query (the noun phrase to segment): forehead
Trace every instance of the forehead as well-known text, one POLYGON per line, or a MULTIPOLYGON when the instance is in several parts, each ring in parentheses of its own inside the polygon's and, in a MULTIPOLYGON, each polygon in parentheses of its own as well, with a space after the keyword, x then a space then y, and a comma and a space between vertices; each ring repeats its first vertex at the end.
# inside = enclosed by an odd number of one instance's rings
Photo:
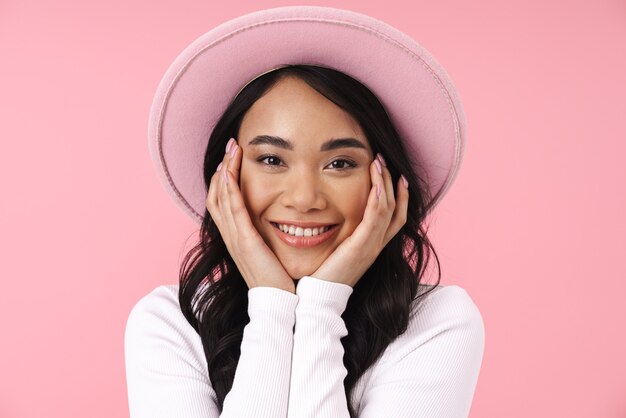
POLYGON ((347 112, 340 108, 301 79, 294 77, 285 77, 278 82, 251 106, 242 120, 239 133, 240 139, 248 140, 258 135, 272 135, 287 138, 296 145, 317 144, 338 137, 352 137, 362 140, 369 149, 367 139, 357 121, 347 112))

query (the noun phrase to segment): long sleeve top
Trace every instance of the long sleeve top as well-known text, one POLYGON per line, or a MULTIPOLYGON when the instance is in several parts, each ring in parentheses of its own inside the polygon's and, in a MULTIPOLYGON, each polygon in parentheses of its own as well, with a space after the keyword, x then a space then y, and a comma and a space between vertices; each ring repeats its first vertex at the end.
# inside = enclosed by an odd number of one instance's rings
MULTIPOLYGON (((244 327, 240 355, 231 390, 225 397, 222 413, 218 411, 215 393, 211 385, 201 339, 182 314, 178 300, 178 285, 162 285, 141 298, 130 311, 125 331, 125 359, 130 418, 188 418, 247 417, 264 418, 349 417, 343 381, 347 374, 343 361, 344 351, 340 339, 348 333, 342 316, 353 289, 347 285, 305 276, 299 280, 295 294, 272 287, 256 287, 248 290, 248 313, 251 321, 244 327)), ((480 312, 466 291, 457 285, 439 285, 413 309, 408 329, 390 344, 374 364, 359 379, 350 398, 360 418, 401 418, 468 417, 481 366, 484 348, 484 325, 480 312)))

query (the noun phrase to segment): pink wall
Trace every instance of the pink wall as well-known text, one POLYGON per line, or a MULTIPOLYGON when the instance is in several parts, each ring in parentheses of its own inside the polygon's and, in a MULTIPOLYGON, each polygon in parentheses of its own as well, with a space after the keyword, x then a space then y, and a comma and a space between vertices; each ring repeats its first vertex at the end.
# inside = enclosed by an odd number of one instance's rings
MULTIPOLYGON (((348 8, 378 17, 415 37, 440 60, 460 90, 469 126, 469 143, 459 178, 435 214, 431 231, 443 265, 443 284, 456 283, 466 288, 482 311, 486 327, 486 350, 471 417, 626 417, 626 301, 626 221, 626 168, 622 157, 626 152, 626 3, 618 0, 580 1, 433 1, 416 6, 389 0, 378 4, 346 1, 305 3, 348 8)), ((3 0, 0 4, 0 191, 0 273, 4 287, 0 308, 1 346, 0 413, 1 417, 127 417, 122 335, 129 310, 141 296, 160 284, 177 282, 178 264, 195 237, 196 225, 180 211, 160 187, 149 158, 146 138, 147 114, 155 88, 166 68, 183 47, 217 23, 253 10, 301 2, 229 2, 217 9, 213 2, 121 1, 100 2, 3 0)))

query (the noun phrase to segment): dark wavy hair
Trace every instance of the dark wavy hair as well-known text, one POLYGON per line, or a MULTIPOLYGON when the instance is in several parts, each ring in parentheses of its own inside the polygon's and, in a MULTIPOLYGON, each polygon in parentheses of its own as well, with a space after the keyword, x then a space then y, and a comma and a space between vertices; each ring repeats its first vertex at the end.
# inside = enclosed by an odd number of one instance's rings
MULTIPOLYGON (((388 243, 371 266, 354 287, 342 317, 349 333, 341 340, 344 350, 343 364, 347 370, 344 386, 351 418, 357 415, 350 401, 353 389, 359 378, 380 356, 388 345, 407 329, 413 305, 438 285, 441 275, 439 259, 426 234, 425 220, 430 208, 431 197, 425 183, 417 174, 410 156, 384 108, 375 95, 361 83, 346 74, 330 68, 310 65, 287 65, 254 79, 232 101, 216 124, 209 139, 204 161, 204 182, 207 189, 211 178, 222 159, 226 143, 232 137, 237 138, 241 122, 248 109, 278 81, 287 76, 297 77, 351 115, 360 125, 368 140, 374 154, 381 152, 393 179, 394 191, 400 174, 404 174, 409 184, 409 197, 407 221, 400 231, 388 243), (437 282, 432 286, 420 284, 433 253, 437 266, 437 282), (425 287, 427 291, 418 295, 418 287, 425 287)), ((238 270, 209 212, 205 210, 197 245, 186 254, 180 269, 179 303, 184 316, 201 337, 211 383, 217 397, 218 407, 222 411, 224 398, 231 389, 239 358, 244 326, 250 321, 247 311, 247 284, 238 270)))

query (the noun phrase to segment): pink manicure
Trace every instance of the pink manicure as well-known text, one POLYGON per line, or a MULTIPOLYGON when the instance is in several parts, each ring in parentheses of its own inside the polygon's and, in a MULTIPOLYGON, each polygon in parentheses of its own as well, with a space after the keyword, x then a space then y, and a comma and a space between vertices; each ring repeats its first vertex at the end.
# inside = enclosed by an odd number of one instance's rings
POLYGON ((222 166, 222 162, 220 162, 220 163, 217 167, 216 172, 219 172, 222 166))
POLYGON ((228 153, 232 144, 235 140, 234 138, 230 138, 228 142, 227 143, 226 147, 225 152, 228 153))
POLYGON ((375 159, 374 162, 376 166, 377 170, 380 173, 378 174, 382 174, 382 168, 380 163, 378 159, 375 159))
POLYGON ((402 181, 404 185, 408 190, 408 182, 404 176, 405 175, 401 175, 401 176, 402 181))
POLYGON ((233 158, 238 148, 238 146, 235 142, 230 151, 230 157, 233 158))
POLYGON ((378 153, 377 156, 379 160, 385 167, 387 166, 386 162, 382 156, 382 154, 378 153))

